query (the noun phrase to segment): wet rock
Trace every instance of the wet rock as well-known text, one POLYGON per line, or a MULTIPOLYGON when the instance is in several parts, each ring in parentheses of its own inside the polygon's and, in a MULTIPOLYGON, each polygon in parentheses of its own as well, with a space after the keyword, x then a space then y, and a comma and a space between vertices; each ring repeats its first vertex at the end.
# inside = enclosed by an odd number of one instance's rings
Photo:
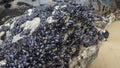
MULTIPOLYGON (((115 12, 116 8, 117 10, 117 5, 119 7, 116 2, 116 1, 119 2, 120 1, 114 0, 53 0, 56 1, 63 1, 68 2, 69 1, 73 1, 77 3, 82 5, 87 6, 93 9, 94 12, 97 13, 105 15, 106 14, 107 15, 111 13, 111 12, 115 12)), ((118 3, 118 4, 119 4, 120 3, 118 3)))
POLYGON ((28 10, 22 15, 14 18, 7 21, 2 25, 0 27, 0 38, 4 35, 4 39, 1 39, 3 41, 0 46, 0 67, 4 68, 8 67, 17 68, 33 68, 31 67, 38 68, 83 68, 87 68, 90 63, 96 58, 99 50, 99 44, 107 39, 109 34, 107 30, 103 27, 97 26, 98 22, 101 26, 103 25, 106 26, 108 22, 101 16, 94 13, 87 6, 83 6, 74 2, 60 2, 50 5, 42 5, 28 10), (4 29, 1 28, 5 27, 4 28, 4 29))
POLYGON ((33 7, 31 6, 33 5, 30 5, 26 3, 24 3, 20 4, 22 5, 18 4, 19 3, 18 0, 1 0, 0 5, 0 25, 1 25, 6 21, 11 18, 21 15, 27 10, 33 7))
POLYGON ((119 0, 0 0, 0 23, 2 24, 7 20, 10 18, 12 18, 19 15, 23 14, 25 10, 27 10, 32 7, 41 5, 42 4, 48 4, 46 5, 50 4, 54 4, 54 3, 62 1, 62 2, 66 2, 73 1, 84 6, 88 6, 89 8, 93 9, 94 12, 97 13, 104 15, 106 15, 110 14, 110 13, 115 11, 117 8, 118 6, 119 8, 119 0))
POLYGON ((120 10, 120 0, 116 0, 117 6, 120 10))

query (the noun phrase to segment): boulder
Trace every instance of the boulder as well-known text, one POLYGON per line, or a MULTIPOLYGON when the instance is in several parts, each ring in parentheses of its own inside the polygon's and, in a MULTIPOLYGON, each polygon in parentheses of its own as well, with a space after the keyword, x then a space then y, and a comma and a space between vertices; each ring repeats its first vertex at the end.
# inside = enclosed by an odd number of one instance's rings
POLYGON ((102 16, 94 13, 92 11, 88 6, 83 6, 74 2, 60 2, 50 5, 42 5, 26 11, 23 15, 12 18, 7 21, 2 25, 0 27, 0 40, 1 43, 0 48, 0 67, 3 68, 9 67, 14 68, 64 68, 85 68, 89 67, 89 64, 97 57, 99 49, 100 46, 103 41, 107 41, 108 35, 109 37, 109 33, 106 29, 105 31, 105 26, 109 23, 102 16))

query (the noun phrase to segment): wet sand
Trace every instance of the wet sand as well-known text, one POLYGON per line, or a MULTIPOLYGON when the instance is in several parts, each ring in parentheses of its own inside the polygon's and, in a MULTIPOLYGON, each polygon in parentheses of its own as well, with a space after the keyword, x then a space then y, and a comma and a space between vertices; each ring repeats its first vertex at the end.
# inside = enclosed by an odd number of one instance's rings
POLYGON ((120 68, 120 21, 116 21, 106 27, 106 30, 107 28, 110 33, 110 35, 108 41, 103 43, 103 44, 100 49, 98 57, 94 60, 96 61, 92 61, 94 62, 88 67, 91 68, 120 68))

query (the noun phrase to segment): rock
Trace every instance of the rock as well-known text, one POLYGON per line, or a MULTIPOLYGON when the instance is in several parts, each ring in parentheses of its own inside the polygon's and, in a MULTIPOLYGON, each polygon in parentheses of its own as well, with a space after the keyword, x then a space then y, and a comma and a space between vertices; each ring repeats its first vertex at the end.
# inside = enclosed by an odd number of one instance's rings
POLYGON ((120 20, 120 9, 118 9, 114 14, 116 18, 114 19, 119 20, 120 20))
POLYGON ((80 48, 83 49, 79 52, 79 56, 76 57, 71 59, 70 62, 70 68, 89 68, 89 64, 93 62, 96 57, 97 57, 99 49, 99 46, 90 46, 92 47, 84 48, 80 48))
POLYGON ((120 0, 116 0, 117 7, 120 9, 120 0))
POLYGON ((113 12, 115 12, 115 10, 117 9, 117 5, 116 1, 118 0, 54 0, 57 1, 64 1, 68 2, 69 1, 73 1, 82 5, 87 6, 91 8, 93 8, 94 12, 97 13, 105 15, 107 15, 113 12))
POLYGON ((31 6, 33 5, 31 5, 24 3, 18 2, 18 0, 1 0, 0 3, 0 25, 1 25, 6 21, 11 18, 21 15, 27 10, 33 7, 31 6))
POLYGON ((26 10, 27 10, 35 6, 38 6, 42 4, 52 4, 56 2, 54 1, 63 1, 67 2, 69 1, 73 1, 82 5, 87 6, 94 9, 94 12, 97 13, 104 15, 106 15, 110 14, 110 13, 115 11, 117 8, 118 6, 119 8, 119 0, 0 0, 0 10, 1 8, 0 13, 0 24, 2 24, 7 20, 10 18, 12 18, 16 16, 18 16, 24 13, 25 11, 26 10))
POLYGON ((106 34, 107 31, 102 25, 106 26, 107 23, 105 19, 101 16, 92 12, 87 6, 83 6, 74 2, 60 2, 50 5, 42 5, 34 8, 27 11, 22 15, 11 19, 7 21, 2 25, 0 27, 0 37, 3 42, 1 43, 0 48, 0 67, 3 68, 9 67, 22 68, 26 67, 27 68, 33 68, 31 67, 38 68, 83 68, 87 68, 90 63, 97 57, 99 49, 99 44, 100 46, 101 42, 106 41, 106 40, 109 35, 109 33, 106 34), (98 24, 100 25, 102 26, 98 26, 98 24))

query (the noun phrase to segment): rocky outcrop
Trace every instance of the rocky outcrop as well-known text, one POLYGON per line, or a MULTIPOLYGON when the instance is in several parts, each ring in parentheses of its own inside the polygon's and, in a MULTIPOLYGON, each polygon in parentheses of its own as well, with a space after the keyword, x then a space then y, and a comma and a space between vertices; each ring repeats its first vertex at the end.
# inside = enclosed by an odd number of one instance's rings
POLYGON ((38 7, 36 7, 27 11, 22 15, 11 19, 7 21, 2 25, 0 27, 0 36, 1 40, 0 51, 0 67, 4 68, 9 67, 22 68, 26 67, 27 68, 33 68, 31 67, 38 68, 83 68, 87 68, 90 63, 96 58, 99 50, 99 44, 101 44, 101 42, 106 41, 109 35, 108 31, 104 29, 104 28, 108 22, 109 21, 104 20, 100 15, 95 14, 86 6, 81 6, 81 5, 74 2, 64 3, 66 2, 61 2, 50 5, 42 5, 38 7))

